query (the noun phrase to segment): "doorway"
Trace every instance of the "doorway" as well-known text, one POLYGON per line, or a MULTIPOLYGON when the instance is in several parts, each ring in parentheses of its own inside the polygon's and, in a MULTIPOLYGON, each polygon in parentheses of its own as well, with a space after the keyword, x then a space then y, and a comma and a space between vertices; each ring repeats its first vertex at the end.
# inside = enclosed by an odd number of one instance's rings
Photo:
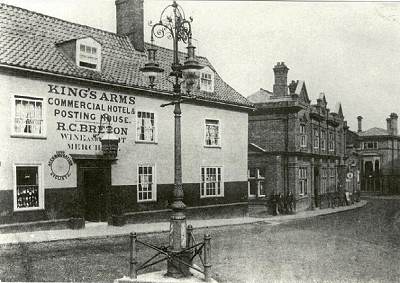
POLYGON ((111 184, 111 161, 103 159, 86 159, 73 156, 74 160, 77 164, 77 183, 78 189, 84 199, 84 215, 86 221, 99 222, 107 221, 109 205, 109 188, 111 184))
POLYGON ((85 200, 85 219, 89 221, 99 222, 100 221, 107 221, 106 204, 106 192, 107 186, 105 180, 104 168, 83 168, 83 192, 85 200))

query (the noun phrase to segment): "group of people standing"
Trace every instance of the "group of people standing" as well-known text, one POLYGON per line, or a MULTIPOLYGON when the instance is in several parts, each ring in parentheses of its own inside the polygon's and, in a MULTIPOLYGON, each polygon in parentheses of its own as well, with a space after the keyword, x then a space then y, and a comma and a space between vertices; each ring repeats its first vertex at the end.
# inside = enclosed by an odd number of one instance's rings
POLYGON ((294 196, 292 192, 284 193, 285 194, 272 192, 272 193, 269 198, 270 207, 272 208, 272 213, 273 215, 286 214, 290 214, 294 212, 296 210, 295 205, 296 205, 294 196))

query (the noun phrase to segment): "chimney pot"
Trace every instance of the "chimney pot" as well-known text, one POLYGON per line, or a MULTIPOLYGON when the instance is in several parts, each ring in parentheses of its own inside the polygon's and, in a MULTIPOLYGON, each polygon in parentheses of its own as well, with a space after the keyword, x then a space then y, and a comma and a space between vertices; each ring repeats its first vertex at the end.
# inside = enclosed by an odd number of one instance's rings
POLYGON ((387 131, 391 136, 392 132, 392 127, 391 122, 392 124, 390 116, 389 118, 386 118, 387 126, 387 131))
POLYGON ((358 128, 357 132, 360 133, 358 132, 362 132, 362 121, 363 117, 362 116, 358 116, 357 118, 358 122, 358 128))
POLYGON ((288 95, 288 91, 287 76, 289 68, 283 63, 285 62, 277 62, 273 69, 275 78, 275 82, 273 88, 274 97, 275 96, 286 96, 288 95))
POLYGON ((391 124, 391 134, 393 135, 397 135, 398 133, 398 115, 396 113, 392 113, 390 114, 391 124))
POLYGON ((143 20, 144 22, 143 1, 145 0, 115 0, 116 10, 117 34, 120 35, 127 36, 131 42, 136 51, 144 51, 144 27, 143 20))

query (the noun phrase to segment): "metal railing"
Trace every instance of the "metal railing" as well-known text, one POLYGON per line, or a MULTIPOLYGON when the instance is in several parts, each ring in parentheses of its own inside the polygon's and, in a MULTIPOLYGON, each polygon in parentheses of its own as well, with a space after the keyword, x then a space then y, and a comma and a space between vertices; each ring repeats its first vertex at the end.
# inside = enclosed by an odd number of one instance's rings
POLYGON ((400 175, 379 175, 375 176, 369 176, 361 178, 361 192, 380 194, 400 194, 400 175))
MULTIPOLYGON (((209 234, 205 234, 202 242, 197 243, 193 234, 193 227, 188 224, 187 231, 187 248, 177 253, 171 252, 168 247, 162 246, 157 246, 138 240, 136 233, 130 233, 130 249, 129 272, 129 277, 132 279, 137 279, 138 272, 144 269, 164 261, 177 262, 182 265, 186 266, 203 274, 204 274, 204 280, 208 283, 211 279, 211 237, 209 234), (142 263, 138 264, 138 250, 137 252, 138 243, 156 251, 157 253, 142 263), (201 269, 192 263, 196 256, 198 257, 204 269, 201 269), (190 253, 190 258, 187 262, 181 259, 183 254, 190 253)), ((184 271, 180 272, 184 275, 184 271)))

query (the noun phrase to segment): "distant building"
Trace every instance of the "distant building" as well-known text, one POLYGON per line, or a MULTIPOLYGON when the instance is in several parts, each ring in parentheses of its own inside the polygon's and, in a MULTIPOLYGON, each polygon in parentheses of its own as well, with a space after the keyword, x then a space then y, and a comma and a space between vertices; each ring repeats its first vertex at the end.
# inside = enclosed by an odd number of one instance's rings
POLYGON ((262 89, 247 98, 255 105, 255 111, 249 115, 249 198, 262 198, 273 193, 279 193, 286 194, 291 191, 295 196, 298 210, 302 210, 312 207, 327 206, 328 193, 344 190, 345 176, 346 171, 344 162, 345 152, 345 133, 347 129, 343 114, 341 104, 337 105, 334 112, 328 108, 325 94, 321 93, 316 104, 311 104, 304 81, 292 81, 288 86, 287 77, 289 68, 282 62, 278 62, 274 68, 275 81, 272 92, 262 89))
POLYGON ((387 124, 386 129, 376 127, 363 131, 362 128, 362 117, 358 115, 357 148, 360 160, 361 174, 361 192, 391 193, 400 193, 400 137, 398 134, 398 115, 392 112, 386 120, 387 124))
MULTIPOLYGON (((1 139, 0 156, 0 223, 6 223, 63 218, 68 216, 68 202, 76 194, 82 199, 85 219, 92 221, 106 221, 110 211, 110 196, 119 193, 125 202, 123 209, 127 212, 158 211, 169 208, 174 182, 174 127, 173 108, 159 108, 162 103, 170 102, 174 93, 167 79, 173 58, 173 50, 157 47, 157 58, 165 72, 153 90, 148 86, 145 75, 140 72, 147 59, 146 50, 150 45, 143 41, 143 0, 116 0, 117 34, 66 21, 5 4, 0 4, 0 111, 1 115, 0 132, 1 139), (116 159, 105 158, 100 142, 105 130, 99 123, 102 113, 110 114, 113 134, 119 138, 119 151, 116 159)), ((204 67, 195 92, 197 100, 182 104, 182 154, 184 202, 189 206, 222 205, 247 201, 247 184, 248 112, 253 109, 252 104, 224 81, 205 57, 198 57, 204 67)), ((186 53, 179 53, 181 63, 185 60, 186 53)))
POLYGON ((358 150, 359 143, 358 142, 358 134, 350 130, 346 130, 346 147, 345 160, 346 170, 345 189, 352 194, 356 194, 359 196, 361 180, 360 179, 361 168, 360 163, 360 154, 358 150))

